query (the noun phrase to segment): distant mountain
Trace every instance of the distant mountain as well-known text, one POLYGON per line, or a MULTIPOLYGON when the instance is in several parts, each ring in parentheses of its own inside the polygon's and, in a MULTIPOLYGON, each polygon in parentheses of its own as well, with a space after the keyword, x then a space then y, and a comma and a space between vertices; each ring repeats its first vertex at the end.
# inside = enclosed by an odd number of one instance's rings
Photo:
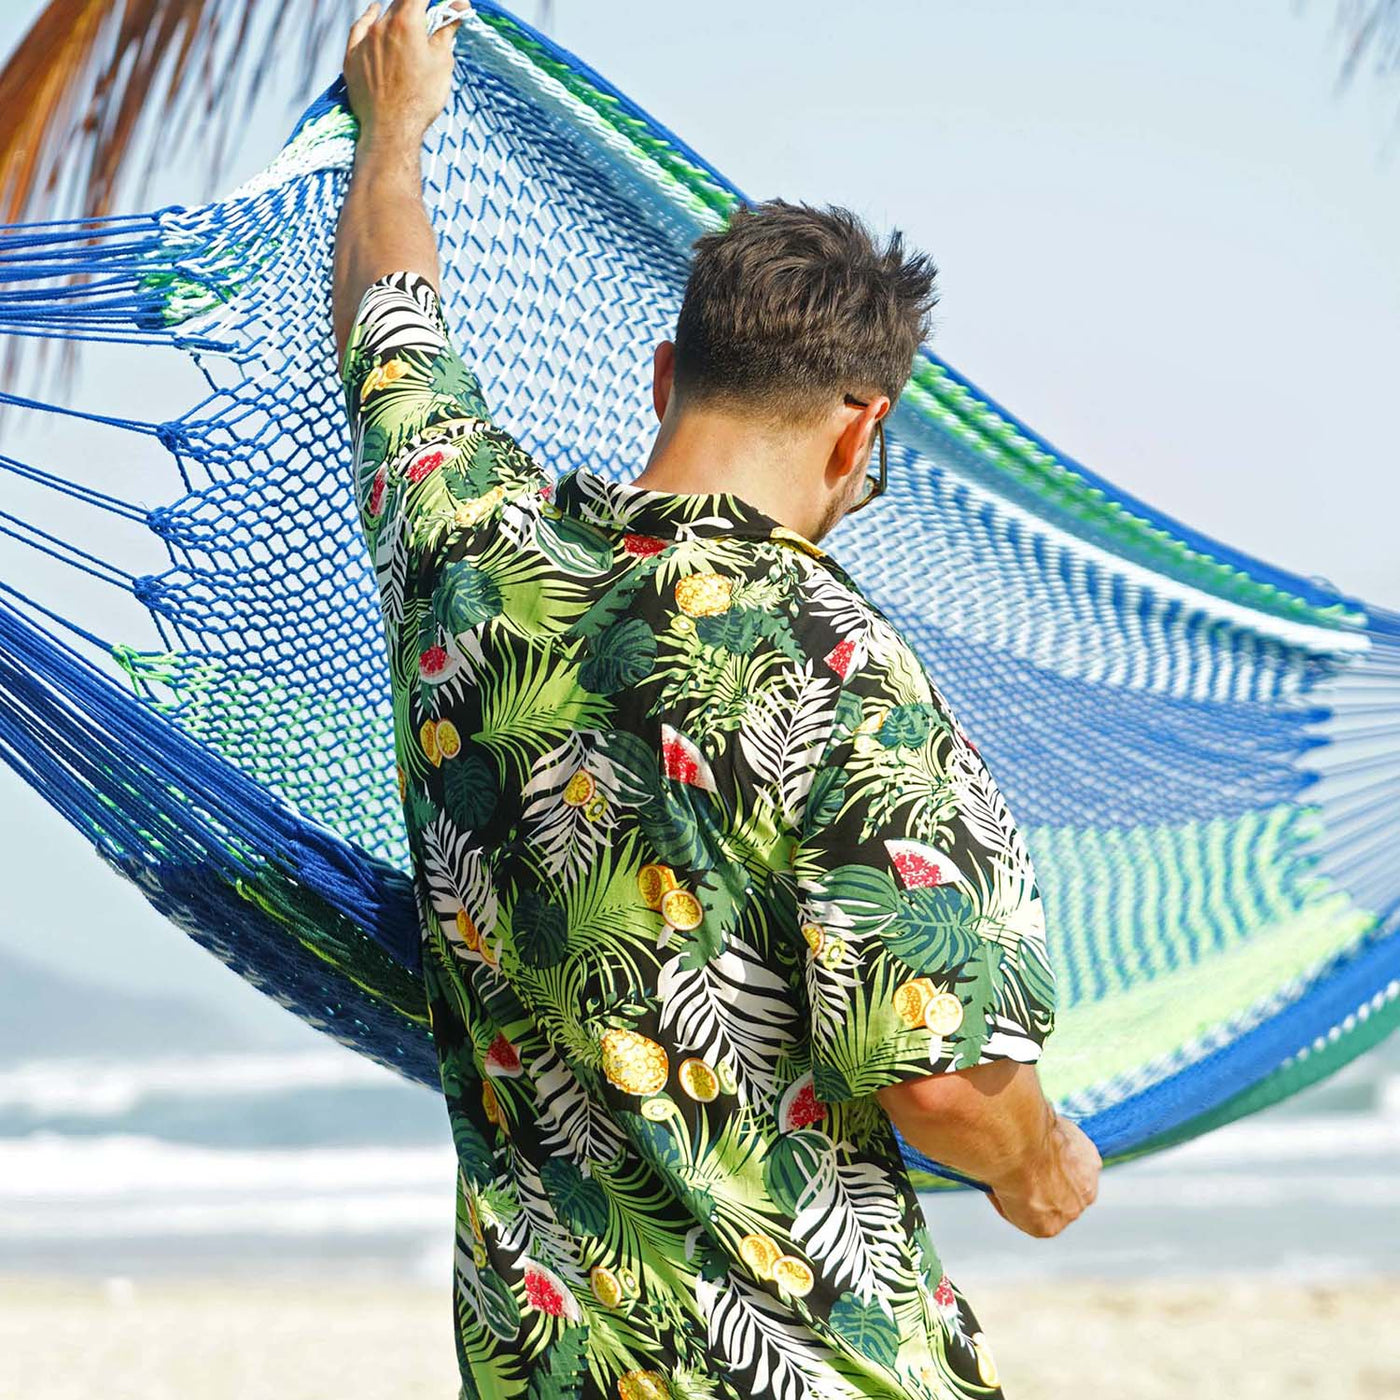
POLYGON ((221 1013, 206 1001, 184 1001, 173 997, 133 994, 69 976, 19 958, 8 952, 0 952, 0 1062, 74 1055, 139 1055, 268 1049, 270 1036, 221 1013))

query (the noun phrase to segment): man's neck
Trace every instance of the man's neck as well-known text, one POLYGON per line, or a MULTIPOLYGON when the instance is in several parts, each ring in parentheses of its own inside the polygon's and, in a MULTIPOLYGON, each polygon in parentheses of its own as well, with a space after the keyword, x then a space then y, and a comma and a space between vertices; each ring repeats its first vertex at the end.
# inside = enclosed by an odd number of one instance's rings
POLYGON ((823 507, 802 484, 821 480, 820 452, 798 434, 782 435, 742 417, 710 411, 693 410, 664 420, 644 470, 631 484, 645 489, 682 494, 730 493, 779 523, 813 540, 823 528, 823 507))

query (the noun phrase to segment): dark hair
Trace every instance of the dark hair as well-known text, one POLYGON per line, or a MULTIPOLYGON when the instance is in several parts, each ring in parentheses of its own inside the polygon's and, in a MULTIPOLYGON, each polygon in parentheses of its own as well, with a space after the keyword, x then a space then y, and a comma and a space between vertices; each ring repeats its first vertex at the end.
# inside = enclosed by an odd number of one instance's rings
POLYGON ((755 206, 739 205, 724 228, 697 238, 675 338, 674 390, 683 402, 737 405, 781 423, 798 423, 816 417, 834 396, 885 393, 894 405, 907 382, 917 350, 929 333, 937 267, 925 253, 905 257, 902 232, 895 230, 881 249, 864 223, 850 210, 771 199, 755 206))

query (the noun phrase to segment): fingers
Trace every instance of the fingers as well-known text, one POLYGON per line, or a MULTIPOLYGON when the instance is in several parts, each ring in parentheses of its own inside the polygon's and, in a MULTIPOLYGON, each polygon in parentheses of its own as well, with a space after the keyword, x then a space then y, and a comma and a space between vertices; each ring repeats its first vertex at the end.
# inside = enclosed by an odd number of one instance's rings
POLYGON ((432 12, 432 19, 441 25, 430 37, 435 41, 445 30, 449 37, 446 42, 450 43, 462 21, 471 16, 473 12, 469 0, 443 0, 443 3, 437 5, 432 12))
POLYGON ((436 49, 449 49, 453 47, 458 29, 464 16, 459 16, 441 25, 429 38, 429 46, 436 49))
POLYGON ((349 33, 347 44, 347 52, 356 47, 379 17, 382 7, 378 0, 373 0, 366 9, 353 23, 349 33))
POLYGON ((428 0, 395 0, 391 17, 404 27, 416 23, 421 27, 425 19, 428 6, 428 0))

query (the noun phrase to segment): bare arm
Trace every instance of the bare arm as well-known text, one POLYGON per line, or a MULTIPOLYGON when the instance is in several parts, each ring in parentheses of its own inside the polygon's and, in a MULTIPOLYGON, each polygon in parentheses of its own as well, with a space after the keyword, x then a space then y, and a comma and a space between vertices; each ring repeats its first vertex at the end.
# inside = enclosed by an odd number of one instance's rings
POLYGON ((427 37, 427 0, 397 0, 388 11, 372 3, 350 29, 344 68, 350 102, 360 124, 354 169, 336 232, 332 313, 338 365, 343 358, 355 312, 367 286, 386 273, 403 270, 418 272, 439 288, 438 248, 422 199, 421 154, 423 135, 447 102, 452 75, 454 22, 427 37))
POLYGON ((904 1081, 879 1090, 877 1096, 901 1134, 917 1149, 936 1161, 990 1186, 992 1206, 1009 1222, 1029 1234, 1042 1237, 1057 1234, 1096 1199, 1101 1158, 1092 1142, 1077 1126, 1058 1115, 1044 1094, 1035 1065, 1004 1060, 976 1065, 960 1071, 904 1081))

